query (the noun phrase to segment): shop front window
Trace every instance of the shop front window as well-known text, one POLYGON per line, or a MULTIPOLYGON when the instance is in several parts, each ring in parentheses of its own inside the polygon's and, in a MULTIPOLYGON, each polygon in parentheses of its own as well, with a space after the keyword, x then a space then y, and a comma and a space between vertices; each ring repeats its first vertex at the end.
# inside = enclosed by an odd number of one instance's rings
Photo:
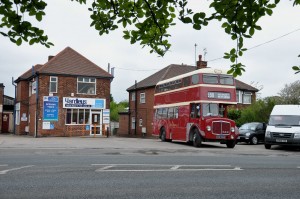
POLYGON ((91 109, 67 109, 66 118, 66 124, 89 124, 90 110, 91 109))

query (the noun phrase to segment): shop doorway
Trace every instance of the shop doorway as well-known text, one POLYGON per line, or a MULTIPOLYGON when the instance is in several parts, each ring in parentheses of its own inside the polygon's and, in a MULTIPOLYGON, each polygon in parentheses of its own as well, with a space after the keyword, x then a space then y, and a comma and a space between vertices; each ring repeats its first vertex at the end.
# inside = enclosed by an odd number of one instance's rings
POLYGON ((92 111, 91 114, 91 122, 90 135, 102 135, 102 112, 100 111, 94 112, 96 111, 92 111))

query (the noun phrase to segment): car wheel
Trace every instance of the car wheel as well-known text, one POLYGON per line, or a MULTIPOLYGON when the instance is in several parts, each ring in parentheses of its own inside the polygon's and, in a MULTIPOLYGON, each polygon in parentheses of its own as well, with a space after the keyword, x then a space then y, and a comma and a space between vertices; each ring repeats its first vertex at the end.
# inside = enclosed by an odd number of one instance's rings
POLYGON ((271 149, 271 145, 269 144, 265 144, 265 149, 271 149))
POLYGON ((161 131, 161 138, 160 136, 161 140, 161 141, 165 142, 166 140, 166 132, 164 128, 162 128, 161 131))
POLYGON ((198 148, 199 147, 200 147, 202 142, 201 137, 198 130, 196 128, 193 132, 193 146, 198 148))
POLYGON ((250 140, 250 144, 255 145, 259 144, 258 143, 258 138, 255 136, 253 136, 250 140))
POLYGON ((226 144, 227 148, 234 148, 236 144, 237 143, 233 140, 229 140, 231 141, 227 141, 226 144))

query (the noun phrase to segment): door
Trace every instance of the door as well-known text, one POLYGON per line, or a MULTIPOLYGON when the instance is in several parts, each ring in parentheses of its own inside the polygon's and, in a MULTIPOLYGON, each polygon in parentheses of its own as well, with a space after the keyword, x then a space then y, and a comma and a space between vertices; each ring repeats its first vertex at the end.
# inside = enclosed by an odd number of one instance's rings
POLYGON ((9 131, 8 132, 9 128, 9 114, 7 113, 3 113, 2 124, 2 133, 8 133, 9 131))
POLYGON ((102 112, 100 111, 96 112, 91 112, 91 119, 90 128, 91 126, 90 131, 90 135, 102 135, 102 112))

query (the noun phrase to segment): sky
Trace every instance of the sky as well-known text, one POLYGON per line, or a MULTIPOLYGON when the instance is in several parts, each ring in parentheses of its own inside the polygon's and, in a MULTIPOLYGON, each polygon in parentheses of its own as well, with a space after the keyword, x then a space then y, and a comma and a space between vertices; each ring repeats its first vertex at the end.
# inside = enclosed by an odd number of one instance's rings
MULTIPOLYGON (((213 22, 199 31, 193 29, 191 25, 182 24, 179 20, 176 26, 170 29, 171 38, 169 39, 172 45, 170 50, 163 58, 154 53, 150 54, 148 47, 143 48, 138 43, 131 45, 129 41, 122 39, 122 27, 118 30, 112 32, 108 35, 100 36, 96 30, 90 26, 91 21, 89 15, 88 6, 66 0, 52 0, 47 2, 46 15, 40 23, 32 21, 35 25, 45 30, 50 40, 55 46, 47 48, 39 44, 31 45, 24 43, 19 47, 4 37, 0 35, 0 81, 5 87, 5 94, 14 98, 14 87, 12 83, 12 78, 16 79, 34 65, 46 63, 49 55, 55 55, 69 46, 105 70, 109 67, 114 67, 114 78, 111 84, 111 92, 115 101, 119 102, 128 99, 128 93, 126 89, 133 85, 135 80, 140 81, 171 64, 182 64, 195 65, 195 56, 204 55, 204 49, 206 49, 205 61, 208 61, 208 67, 228 70, 231 64, 228 60, 221 59, 225 53, 236 45, 221 27, 222 22, 213 22)), ((281 1, 280 5, 275 9, 273 15, 263 17, 258 24, 262 27, 262 31, 257 31, 253 37, 244 41, 244 47, 249 49, 239 61, 246 65, 246 71, 238 79, 260 89, 258 96, 262 98, 277 95, 285 85, 299 80, 300 74, 295 74, 291 67, 295 65, 300 65, 300 23, 300 7, 292 7, 292 1, 281 1)), ((209 1, 190 0, 189 5, 193 10, 198 11, 210 12, 208 8, 209 1)))

